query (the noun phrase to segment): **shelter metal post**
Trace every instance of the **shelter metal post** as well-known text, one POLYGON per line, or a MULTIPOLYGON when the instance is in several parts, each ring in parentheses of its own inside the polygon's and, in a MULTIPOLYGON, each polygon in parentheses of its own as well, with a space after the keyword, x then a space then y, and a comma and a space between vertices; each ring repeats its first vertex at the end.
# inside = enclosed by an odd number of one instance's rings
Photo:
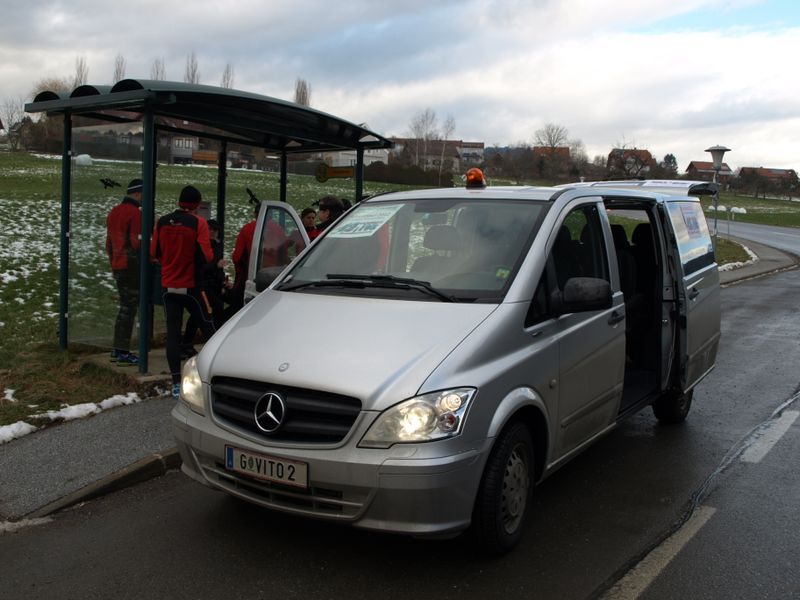
POLYGON ((220 229, 219 234, 219 238, 224 244, 225 222, 226 180, 227 182, 227 142, 223 141, 221 145, 221 150, 219 155, 218 166, 217 194, 216 213, 216 218, 219 224, 220 229))
POLYGON ((363 194, 364 166, 364 150, 363 146, 358 146, 356 150, 355 181, 356 179, 355 200, 355 204, 361 201, 363 194))
POLYGON ((288 157, 285 151, 281 153, 280 162, 280 185, 279 183, 280 194, 279 198, 281 202, 287 202, 287 192, 288 170, 288 157))
POLYGON ((71 179, 72 131, 71 112, 64 111, 63 136, 61 194, 60 253, 59 288, 59 327, 58 331, 60 348, 66 350, 68 343, 69 280, 70 246, 71 179))
POLYGON ((150 343, 151 317, 150 305, 152 292, 152 270, 149 259, 149 250, 154 221, 155 163, 155 154, 156 149, 154 119, 152 112, 146 111, 143 117, 143 189, 141 213, 142 218, 141 229, 140 260, 139 331, 139 372, 143 374, 148 372, 148 356, 150 343))

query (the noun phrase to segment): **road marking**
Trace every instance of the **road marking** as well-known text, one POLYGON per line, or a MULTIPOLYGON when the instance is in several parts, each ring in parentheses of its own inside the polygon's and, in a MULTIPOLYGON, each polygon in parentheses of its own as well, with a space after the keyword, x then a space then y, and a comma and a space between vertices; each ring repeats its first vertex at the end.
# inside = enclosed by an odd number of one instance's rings
POLYGON ((651 551, 630 571, 601 597, 605 600, 633 600, 639 597, 644 591, 668 565, 671 561, 696 534, 717 510, 707 506, 699 506, 688 520, 674 533, 657 547, 651 551))
POLYGON ((741 455, 740 459, 742 462, 757 463, 761 461, 772 448, 788 430, 800 415, 800 411, 785 411, 779 418, 772 421, 763 429, 741 455))
POLYGON ((0 535, 7 533, 11 533, 27 527, 39 525, 51 522, 53 518, 47 517, 42 518, 24 519, 14 522, 0 522, 0 535))

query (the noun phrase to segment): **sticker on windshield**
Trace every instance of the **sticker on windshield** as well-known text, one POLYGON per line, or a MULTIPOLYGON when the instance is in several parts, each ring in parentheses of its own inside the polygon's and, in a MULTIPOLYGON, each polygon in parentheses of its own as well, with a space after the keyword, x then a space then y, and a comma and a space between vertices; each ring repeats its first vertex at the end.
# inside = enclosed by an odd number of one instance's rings
POLYGON ((397 204, 398 205, 382 206, 378 205, 361 207, 350 215, 345 221, 334 228, 328 235, 329 238, 345 238, 368 237, 372 235, 392 218, 403 205, 397 204))

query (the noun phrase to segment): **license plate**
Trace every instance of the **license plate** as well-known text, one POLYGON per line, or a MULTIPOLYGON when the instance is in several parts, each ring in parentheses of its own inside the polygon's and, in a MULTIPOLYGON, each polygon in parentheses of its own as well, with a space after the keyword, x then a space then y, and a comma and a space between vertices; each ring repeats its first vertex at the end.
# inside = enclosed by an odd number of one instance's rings
POLYGON ((308 487, 308 467, 307 463, 254 453, 230 446, 225 446, 225 468, 229 470, 264 480, 305 489, 308 487))

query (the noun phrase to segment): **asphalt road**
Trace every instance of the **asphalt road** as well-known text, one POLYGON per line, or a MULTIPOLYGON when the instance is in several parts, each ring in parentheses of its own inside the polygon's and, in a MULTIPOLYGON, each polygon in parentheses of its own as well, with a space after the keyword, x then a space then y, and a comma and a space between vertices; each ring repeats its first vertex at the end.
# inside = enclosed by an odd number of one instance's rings
POLYGON ((750 443, 778 407, 797 394, 800 322, 796 315, 800 271, 794 270, 722 289, 724 333, 716 370, 698 387, 692 412, 683 427, 660 427, 648 410, 628 421, 540 486, 535 494, 534 516, 519 547, 504 559, 487 559, 479 553, 468 536, 446 541, 424 541, 369 533, 261 510, 209 490, 175 473, 57 514, 54 521, 0 536, 0 598, 400 598, 475 599, 498 598, 576 599, 600 596, 671 538, 693 508, 706 520, 670 562, 657 563, 649 586, 643 587, 645 598, 747 598, 790 597, 800 589, 800 529, 795 512, 799 476, 790 461, 798 448, 799 419, 759 463, 742 463, 738 454, 750 443))
MULTIPOLYGON (((719 219, 718 224, 718 234, 725 235, 755 241, 800 256, 800 229, 796 228, 763 225, 730 221, 719 219)), ((713 218, 708 215, 709 225, 713 228, 713 218)))

